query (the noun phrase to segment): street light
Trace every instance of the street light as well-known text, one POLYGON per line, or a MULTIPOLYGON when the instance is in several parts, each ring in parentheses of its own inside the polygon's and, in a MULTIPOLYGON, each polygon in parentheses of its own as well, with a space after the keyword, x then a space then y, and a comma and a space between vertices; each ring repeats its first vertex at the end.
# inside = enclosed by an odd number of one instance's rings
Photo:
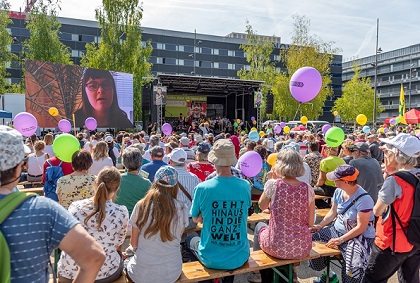
MULTIPOLYGON (((197 39, 196 28, 194 31, 194 46, 193 59, 194 63, 193 61, 194 67, 193 65, 193 70, 192 74, 195 75, 196 75, 196 46, 202 43, 202 41, 197 41, 197 39)), ((191 58, 191 53, 190 56, 191 58)))
POLYGON ((410 57, 410 62, 409 79, 409 92, 408 107, 409 105, 408 110, 411 110, 411 92, 412 86, 411 88, 412 78, 412 72, 413 70, 416 71, 416 69, 413 69, 414 65, 415 64, 411 63, 411 59, 410 57))
POLYGON ((378 65, 378 53, 379 55, 382 51, 382 50, 379 46, 378 48, 378 43, 379 23, 379 17, 377 20, 377 27, 376 40, 375 59, 374 67, 375 67, 374 87, 374 92, 373 119, 373 129, 375 129, 376 125, 377 104, 377 85, 378 65))

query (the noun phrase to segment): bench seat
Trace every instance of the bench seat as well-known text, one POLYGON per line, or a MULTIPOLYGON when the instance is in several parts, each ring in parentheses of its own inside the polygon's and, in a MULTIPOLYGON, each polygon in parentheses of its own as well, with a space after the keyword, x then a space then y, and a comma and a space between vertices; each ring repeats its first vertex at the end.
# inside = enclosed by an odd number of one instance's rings
POLYGON ((44 195, 43 187, 39 187, 41 188, 19 188, 19 191, 22 192, 30 192, 35 193, 42 196, 44 195))

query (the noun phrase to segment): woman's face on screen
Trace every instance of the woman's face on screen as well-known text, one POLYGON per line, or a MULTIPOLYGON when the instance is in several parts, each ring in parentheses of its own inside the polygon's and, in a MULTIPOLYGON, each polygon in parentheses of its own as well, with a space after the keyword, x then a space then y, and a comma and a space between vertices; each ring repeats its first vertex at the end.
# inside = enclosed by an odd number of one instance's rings
POLYGON ((98 78, 94 79, 90 78, 89 79, 86 84, 85 88, 88 99, 92 107, 96 111, 104 111, 110 108, 113 102, 113 82, 106 78, 98 78))

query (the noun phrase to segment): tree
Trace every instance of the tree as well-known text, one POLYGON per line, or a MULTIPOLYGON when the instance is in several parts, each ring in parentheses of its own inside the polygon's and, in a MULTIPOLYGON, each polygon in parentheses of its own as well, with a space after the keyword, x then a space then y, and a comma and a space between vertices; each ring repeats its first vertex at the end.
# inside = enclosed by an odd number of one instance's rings
POLYGON ((151 54, 152 50, 150 42, 144 48, 142 45, 142 32, 140 26, 143 13, 143 9, 138 0, 122 0, 118 1, 110 0, 102 0, 102 6, 96 9, 96 19, 98 20, 101 31, 101 40, 98 44, 89 42, 86 46, 86 54, 83 55, 81 62, 82 66, 129 73, 133 73, 134 99, 134 120, 140 120, 141 116, 141 89, 144 81, 142 77, 150 77, 151 64, 147 62, 151 54))
POLYGON ((51 62, 65 64, 72 64, 69 48, 65 44, 61 43, 59 37, 61 25, 57 19, 57 10, 59 10, 59 0, 38 0, 33 7, 26 20, 27 26, 30 32, 30 36, 29 39, 25 40, 23 44, 23 57, 27 59, 51 62))
POLYGON ((6 77, 8 74, 5 66, 14 60, 17 60, 17 56, 10 51, 10 46, 13 42, 13 39, 10 34, 7 30, 7 26, 13 21, 10 20, 8 12, 10 8, 10 5, 7 0, 1 0, 0 3, 0 93, 5 93, 9 86, 6 82, 6 77))
MULTIPOLYGON (((369 120, 373 120, 373 110, 372 112, 374 102, 373 100, 374 95, 374 91, 372 87, 371 82, 369 77, 365 77, 361 78, 360 75, 361 69, 359 63, 356 63, 352 68, 354 72, 354 75, 351 80, 344 84, 343 89, 343 93, 341 97, 336 100, 334 104, 333 111, 337 111, 340 115, 341 119, 346 122, 355 122, 357 115, 362 114, 366 115, 369 120), (371 97, 372 99, 366 99, 371 97)), ((380 99, 376 97, 377 114, 385 110, 379 107, 380 103, 380 99)))
POLYGON ((274 95, 274 111, 276 115, 285 119, 285 120, 299 117, 303 115, 307 116, 310 120, 318 118, 323 112, 323 107, 327 98, 331 96, 333 92, 330 86, 332 80, 331 79, 330 67, 334 54, 340 50, 332 47, 334 42, 324 42, 316 36, 309 35, 310 20, 304 16, 294 15, 294 33, 292 37, 291 45, 289 49, 281 50, 280 54, 280 58, 286 70, 281 72, 277 77, 275 82, 272 87, 274 95), (300 105, 292 96, 289 89, 289 83, 291 75, 299 68, 309 66, 313 67, 319 71, 322 77, 322 87, 317 97, 308 102, 300 105))

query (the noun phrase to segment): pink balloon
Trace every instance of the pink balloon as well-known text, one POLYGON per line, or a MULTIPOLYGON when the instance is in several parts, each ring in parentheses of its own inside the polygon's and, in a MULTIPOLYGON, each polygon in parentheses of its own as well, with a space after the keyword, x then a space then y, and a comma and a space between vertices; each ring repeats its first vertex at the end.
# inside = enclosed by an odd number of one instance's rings
POLYGON ((243 175, 247 177, 254 177, 261 171, 263 162, 261 157, 257 152, 253 151, 248 151, 241 156, 238 161, 240 166, 240 169, 243 175))
POLYGON ((97 123, 96 119, 92 117, 88 117, 85 121, 85 125, 87 129, 92 131, 96 129, 97 127, 97 123))
POLYGON ((172 131, 172 126, 168 123, 164 123, 162 126, 162 132, 166 135, 171 135, 172 131))
POLYGON ((281 128, 283 128, 287 125, 286 124, 285 122, 280 122, 280 124, 279 124, 281 128))
POLYGON ((63 119, 58 122, 58 127, 60 130, 61 131, 65 133, 69 133, 71 130, 71 124, 68 120, 64 119, 63 119))
POLYGON ((280 134, 282 129, 283 128, 279 125, 277 125, 274 127, 274 131, 276 134, 280 134))
POLYGON ((315 68, 311 67, 302 67, 295 72, 292 76, 290 80, 289 88, 292 95, 299 103, 307 102, 315 98, 318 94, 321 89, 322 85, 322 78, 319 72, 315 68))
POLYGON ((326 133, 332 126, 330 124, 326 124, 322 127, 322 131, 325 135, 326 133))
POLYGON ((28 137, 32 136, 36 131, 38 126, 36 118, 31 114, 27 112, 22 112, 18 114, 14 118, 13 122, 14 128, 23 135, 23 136, 28 137))

